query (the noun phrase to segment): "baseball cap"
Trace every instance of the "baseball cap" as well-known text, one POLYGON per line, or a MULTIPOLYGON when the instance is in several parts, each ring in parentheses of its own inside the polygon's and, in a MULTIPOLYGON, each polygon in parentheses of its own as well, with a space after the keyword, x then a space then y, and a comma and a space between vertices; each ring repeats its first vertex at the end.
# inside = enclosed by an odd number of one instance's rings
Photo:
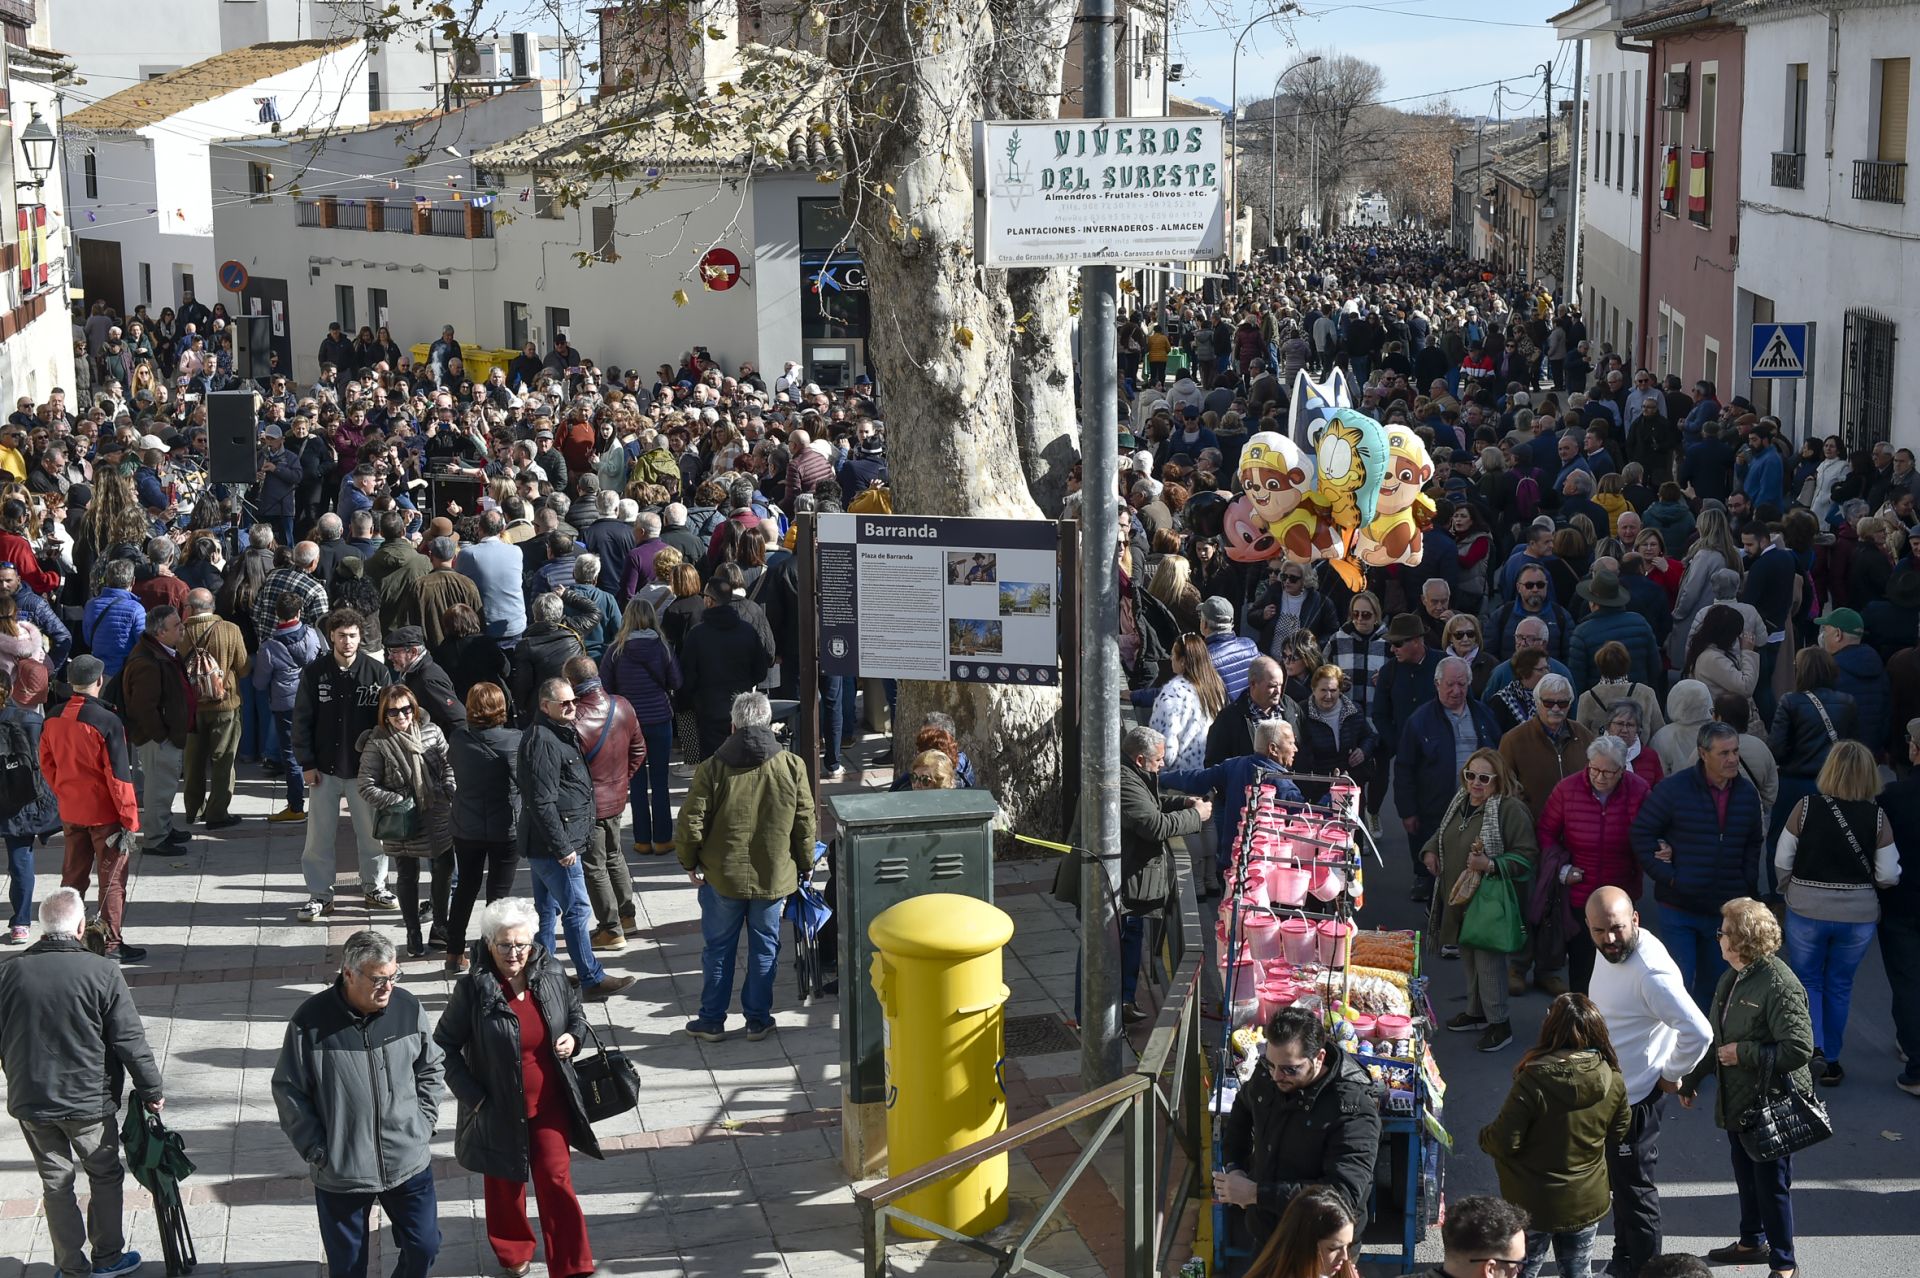
POLYGON ((1199 617, 1204 627, 1216 629, 1231 626, 1233 621, 1233 609, 1230 601, 1218 596, 1212 596, 1203 600, 1199 610, 1199 617))
POLYGON ((1824 615, 1814 619, 1815 626, 1831 627, 1843 633, 1858 637, 1864 634, 1864 623, 1860 613, 1853 609, 1844 607, 1831 610, 1824 615))
POLYGON ((262 438, 273 439, 282 439, 283 433, 279 426, 272 424, 267 424, 262 428, 261 433, 262 438))
POLYGON ((167 444, 156 435, 148 434, 141 437, 139 444, 139 449, 144 452, 150 450, 167 451, 167 444))

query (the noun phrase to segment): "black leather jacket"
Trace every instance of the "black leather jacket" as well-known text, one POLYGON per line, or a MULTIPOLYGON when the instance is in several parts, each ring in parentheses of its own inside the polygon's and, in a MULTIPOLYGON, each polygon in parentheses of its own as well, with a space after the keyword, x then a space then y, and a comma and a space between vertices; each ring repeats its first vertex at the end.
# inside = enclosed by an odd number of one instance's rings
POLYGON ((1780 698, 1768 741, 1782 775, 1816 777, 1835 740, 1858 737, 1858 716, 1854 698, 1848 693, 1832 688, 1819 688, 1810 693, 1794 692, 1780 698), (1812 701, 1817 696, 1831 723, 1834 733, 1829 733, 1812 701))

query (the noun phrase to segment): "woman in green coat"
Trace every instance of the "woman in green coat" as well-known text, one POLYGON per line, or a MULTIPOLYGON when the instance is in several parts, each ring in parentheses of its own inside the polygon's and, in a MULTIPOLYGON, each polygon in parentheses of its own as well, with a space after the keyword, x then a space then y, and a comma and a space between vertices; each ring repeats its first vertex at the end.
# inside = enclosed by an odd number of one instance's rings
POLYGON ((1738 1242, 1708 1252, 1709 1259, 1726 1264, 1770 1264, 1770 1278, 1793 1278, 1796 1268, 1793 1246, 1792 1175, 1791 1156, 1760 1163, 1748 1157, 1736 1130, 1742 1116, 1761 1099, 1765 1048, 1773 1051, 1771 1095, 1781 1095, 1789 1084, 1803 1094, 1811 1092, 1812 1027, 1807 994, 1788 964, 1776 956, 1783 936, 1772 911, 1756 900, 1742 897, 1723 904, 1719 944, 1730 969, 1719 980, 1709 1014, 1714 1034, 1709 1051, 1680 1084, 1680 1103, 1691 1109, 1702 1081, 1711 1073, 1716 1074, 1715 1122, 1728 1133, 1741 1216, 1738 1242))
POLYGON ((1484 876, 1480 890, 1488 890, 1498 877, 1510 878, 1522 904, 1538 853, 1533 817, 1498 750, 1476 749, 1459 772, 1461 786, 1422 853, 1427 869, 1438 879, 1432 899, 1430 929, 1445 950, 1456 946, 1467 973, 1467 1010, 1449 1019, 1444 1027, 1455 1032, 1484 1031, 1476 1047, 1485 1053, 1500 1050, 1513 1040, 1508 1021, 1508 954, 1459 944, 1461 924, 1468 906, 1448 903, 1457 882, 1469 869, 1484 876))
POLYGON ((1563 1276, 1588 1274, 1597 1226, 1610 1210, 1610 1185, 1605 1151, 1628 1137, 1631 1117, 1624 1080, 1602 1015, 1585 995, 1569 993, 1558 996, 1547 1013, 1538 1042, 1519 1062, 1507 1100, 1495 1120, 1480 1132, 1480 1146, 1496 1163, 1502 1197, 1528 1211, 1527 1258, 1518 1278, 1537 1278, 1550 1247, 1563 1276))

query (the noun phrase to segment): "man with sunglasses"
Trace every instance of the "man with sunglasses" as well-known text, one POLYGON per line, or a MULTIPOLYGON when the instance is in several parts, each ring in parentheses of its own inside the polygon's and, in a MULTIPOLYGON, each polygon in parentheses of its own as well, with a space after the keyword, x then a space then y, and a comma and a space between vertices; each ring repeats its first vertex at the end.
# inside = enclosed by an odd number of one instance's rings
POLYGON ((1291 1006, 1276 1013, 1266 1027, 1257 1070, 1237 1094, 1223 1131, 1223 1168, 1214 1173, 1214 1198, 1242 1211, 1230 1213, 1230 1228, 1258 1254, 1292 1199, 1308 1186, 1325 1185, 1339 1191, 1358 1218, 1364 1218, 1372 1189, 1381 1129, 1378 1086, 1358 1063, 1329 1038, 1319 1014, 1291 1006))
POLYGON ((330 987, 305 999, 289 1022, 271 1081, 282 1130, 306 1163, 314 1186, 321 1238, 331 1278, 366 1278, 370 1211, 377 1201, 398 1245, 394 1278, 427 1278, 441 1245, 430 1148, 444 1080, 444 1059, 419 1000, 399 986, 401 974, 393 942, 377 932, 362 929, 345 940, 340 972, 330 987))
POLYGON ((1518 1278, 1526 1264, 1527 1232, 1532 1222, 1526 1210, 1495 1196, 1474 1196, 1449 1202, 1441 1233, 1444 1255, 1442 1264, 1407 1278, 1518 1278))

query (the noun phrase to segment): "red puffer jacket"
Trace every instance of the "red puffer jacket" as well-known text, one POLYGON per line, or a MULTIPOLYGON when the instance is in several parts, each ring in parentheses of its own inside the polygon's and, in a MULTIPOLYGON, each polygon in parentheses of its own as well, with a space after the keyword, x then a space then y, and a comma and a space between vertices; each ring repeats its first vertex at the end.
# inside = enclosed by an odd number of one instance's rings
POLYGON ((1588 897, 1601 886, 1617 886, 1638 900, 1642 885, 1641 869, 1631 846, 1631 825, 1651 787, 1630 769, 1622 777, 1604 807, 1595 797, 1584 769, 1569 776, 1556 785, 1535 828, 1544 866, 1553 859, 1552 848, 1564 848, 1570 864, 1584 873, 1583 881, 1568 886, 1568 901, 1577 919, 1588 897))
POLYGON ((646 748, 634 710, 626 698, 609 694, 597 687, 576 689, 576 716, 574 724, 593 787, 596 820, 616 817, 626 811, 630 801, 630 780, 646 762, 646 748))

